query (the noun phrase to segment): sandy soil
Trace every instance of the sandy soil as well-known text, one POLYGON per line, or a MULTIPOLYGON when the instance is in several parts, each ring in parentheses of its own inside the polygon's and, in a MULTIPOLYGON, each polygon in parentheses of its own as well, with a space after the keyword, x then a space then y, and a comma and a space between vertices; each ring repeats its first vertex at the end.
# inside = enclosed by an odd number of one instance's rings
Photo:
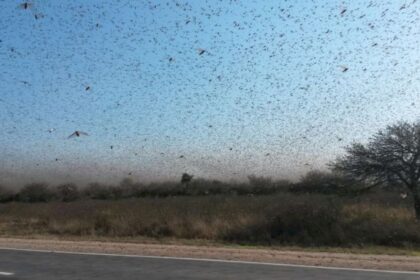
POLYGON ((54 240, 32 239, 0 238, 0 247, 6 248, 35 249, 57 251, 87 252, 92 253, 106 253, 138 255, 205 258, 264 262, 326 266, 373 269, 416 271, 420 271, 420 257, 406 256, 377 255, 357 254, 286 251, 275 249, 251 249, 197 246, 125 243, 88 241, 68 241, 54 240))

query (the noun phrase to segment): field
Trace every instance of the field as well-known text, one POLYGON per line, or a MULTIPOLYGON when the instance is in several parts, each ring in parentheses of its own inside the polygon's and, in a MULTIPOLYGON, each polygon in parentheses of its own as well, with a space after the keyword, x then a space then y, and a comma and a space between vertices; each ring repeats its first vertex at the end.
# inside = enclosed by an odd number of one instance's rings
POLYGON ((389 246, 403 248, 420 248, 420 223, 416 222, 409 199, 403 200, 395 193, 386 193, 370 194, 358 197, 348 197, 336 195, 312 194, 297 194, 285 192, 271 195, 244 196, 234 195, 174 196, 166 197, 145 197, 109 200, 82 199, 70 202, 55 201, 43 203, 34 203, 12 202, 0 204, 0 236, 27 236, 44 235, 61 237, 94 238, 108 238, 113 239, 126 238, 134 240, 144 238, 161 239, 170 238, 184 240, 200 240, 230 244, 253 245, 272 245, 318 247, 322 246, 349 247, 389 246))

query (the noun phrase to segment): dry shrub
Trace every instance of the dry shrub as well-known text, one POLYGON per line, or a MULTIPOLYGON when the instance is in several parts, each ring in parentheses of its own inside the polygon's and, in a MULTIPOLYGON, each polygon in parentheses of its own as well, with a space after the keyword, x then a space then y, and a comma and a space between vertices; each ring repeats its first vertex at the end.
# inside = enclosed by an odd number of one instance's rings
POLYGON ((41 183, 32 183, 23 187, 18 194, 18 201, 25 202, 47 202, 53 199, 54 195, 52 191, 49 189, 47 184, 41 183))
POLYGON ((386 245, 395 246, 420 246, 420 225, 415 222, 413 213, 405 207, 390 207, 380 204, 369 204, 335 196, 317 195, 297 195, 285 193, 281 195, 248 197, 244 196, 214 196, 188 197, 142 198, 110 201, 104 200, 81 200, 67 203, 55 202, 36 204, 18 203, 14 202, 0 205, 1 234, 45 234, 91 236, 126 237, 146 236, 156 238, 168 237, 188 239, 203 239, 248 244, 288 244, 312 246, 330 245, 339 246, 386 245))

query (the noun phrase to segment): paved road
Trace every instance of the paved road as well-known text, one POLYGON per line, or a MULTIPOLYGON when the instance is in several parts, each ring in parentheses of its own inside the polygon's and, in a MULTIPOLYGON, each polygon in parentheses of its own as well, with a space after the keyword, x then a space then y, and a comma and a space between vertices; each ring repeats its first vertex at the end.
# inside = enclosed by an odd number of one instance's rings
POLYGON ((106 280, 145 279, 149 280, 168 279, 215 279, 219 280, 228 279, 240 280, 253 279, 277 279, 315 279, 354 280, 358 279, 375 280, 386 280, 390 279, 409 280, 420 279, 420 274, 408 274, 347 270, 334 270, 308 267, 278 266, 260 264, 221 262, 139 257, 109 256, 101 255, 88 255, 42 252, 16 251, 0 249, 0 279, 16 279, 51 280, 101 279, 106 280), (14 275, 6 275, 11 272, 14 275))

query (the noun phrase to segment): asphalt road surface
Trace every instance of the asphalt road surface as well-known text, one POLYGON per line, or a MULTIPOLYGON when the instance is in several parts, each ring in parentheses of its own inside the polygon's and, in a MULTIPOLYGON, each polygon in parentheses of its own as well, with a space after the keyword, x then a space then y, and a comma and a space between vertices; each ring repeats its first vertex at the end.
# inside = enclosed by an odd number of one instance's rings
POLYGON ((420 274, 355 270, 319 268, 300 266, 276 265, 239 262, 231 262, 189 259, 149 257, 140 257, 127 256, 45 252, 23 251, 0 249, 0 279, 31 279, 35 280, 80 279, 101 279, 106 280, 145 279, 149 280, 168 279, 215 279, 219 280, 228 279, 240 280, 253 279, 297 279, 301 280, 308 279, 327 279, 342 280, 347 279, 386 280, 390 279, 401 280, 420 280, 420 274))

